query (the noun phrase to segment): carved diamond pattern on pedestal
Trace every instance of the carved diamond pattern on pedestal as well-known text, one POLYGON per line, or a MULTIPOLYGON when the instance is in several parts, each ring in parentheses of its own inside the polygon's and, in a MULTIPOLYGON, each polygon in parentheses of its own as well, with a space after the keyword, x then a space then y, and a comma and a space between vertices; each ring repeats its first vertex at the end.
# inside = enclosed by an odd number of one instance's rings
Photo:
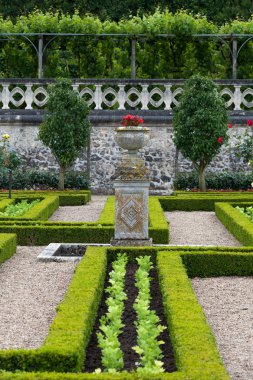
POLYGON ((136 224, 141 220, 141 212, 140 214, 141 209, 140 205, 132 199, 131 199, 123 206, 120 213, 120 217, 123 222, 131 229, 133 229, 136 224))

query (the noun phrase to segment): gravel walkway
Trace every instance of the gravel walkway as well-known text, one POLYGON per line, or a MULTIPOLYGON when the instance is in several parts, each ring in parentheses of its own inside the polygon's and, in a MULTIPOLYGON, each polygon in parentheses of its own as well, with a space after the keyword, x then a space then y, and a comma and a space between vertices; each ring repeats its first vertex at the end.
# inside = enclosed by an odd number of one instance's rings
POLYGON ((27 349, 40 347, 48 333, 49 327, 55 316, 55 308, 63 298, 72 277, 76 263, 70 262, 45 262, 37 261, 37 255, 41 252, 44 247, 18 247, 17 252, 12 258, 3 263, 0 268, 0 349, 6 349, 25 348, 27 349))
POLYGON ((191 212, 177 211, 165 212, 166 219, 170 222, 170 245, 201 245, 224 246, 242 246, 228 231, 217 218, 214 212, 207 212, 203 211, 201 212, 195 211, 191 212))
POLYGON ((232 380, 249 380, 253 379, 253 277, 217 277, 219 278, 192 279, 192 284, 196 294, 214 334, 224 363, 230 375, 232 380))
POLYGON ((60 207, 55 212, 49 219, 49 221, 59 221, 82 222, 94 222, 98 220, 107 199, 107 196, 93 195, 91 200, 88 204, 81 206, 68 206, 60 207))

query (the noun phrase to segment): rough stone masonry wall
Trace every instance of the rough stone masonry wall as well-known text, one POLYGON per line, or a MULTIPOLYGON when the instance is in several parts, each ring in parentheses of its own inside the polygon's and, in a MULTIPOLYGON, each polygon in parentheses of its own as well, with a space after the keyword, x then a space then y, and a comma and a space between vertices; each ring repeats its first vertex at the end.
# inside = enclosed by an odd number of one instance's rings
MULTIPOLYGON (((178 165, 176 165, 176 151, 173 141, 173 129, 171 125, 167 124, 154 125, 150 124, 145 124, 145 126, 150 128, 150 144, 142 150, 141 153, 150 172, 151 186, 151 192, 154 194, 167 194, 173 187, 173 180, 176 170, 183 172, 192 170, 192 165, 179 154, 178 159, 178 165)), ((91 188, 95 193, 113 193, 113 186, 111 178, 114 173, 116 165, 121 155, 121 149, 114 143, 114 130, 117 125, 112 123, 104 125, 100 124, 93 125, 91 137, 90 158, 90 166, 91 188)), ((54 158, 48 149, 44 147, 38 139, 38 125, 16 122, 0 124, 0 134, 7 133, 11 135, 11 146, 22 155, 26 162, 27 167, 32 168, 46 170, 57 170, 58 166, 54 158)), ((222 171, 226 169, 235 171, 248 169, 247 165, 243 164, 235 158, 233 152, 228 147, 235 144, 235 138, 244 134, 250 127, 239 125, 229 129, 230 139, 229 146, 223 147, 220 153, 216 157, 208 168, 209 171, 222 171)), ((86 170, 87 164, 87 153, 85 150, 77 160, 73 169, 82 171, 86 170)))

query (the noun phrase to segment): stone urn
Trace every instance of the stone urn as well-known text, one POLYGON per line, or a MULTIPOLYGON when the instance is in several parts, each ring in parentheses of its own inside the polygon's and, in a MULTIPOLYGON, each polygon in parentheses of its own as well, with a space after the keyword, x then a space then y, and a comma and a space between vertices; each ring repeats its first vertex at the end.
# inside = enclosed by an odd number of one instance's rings
POLYGON ((147 169, 144 162, 142 158, 138 157, 138 153, 139 149, 143 148, 149 141, 150 136, 149 133, 150 130, 147 128, 135 126, 128 126, 126 127, 120 127, 116 128, 116 133, 115 140, 120 147, 127 151, 122 153, 122 158, 117 167, 114 178, 123 179, 142 179, 147 177, 147 169))
POLYGON ((116 128, 116 137, 115 139, 119 146, 124 149, 128 151, 128 154, 135 155, 137 154, 138 150, 144 147, 148 143, 149 139, 149 129, 144 127, 133 126, 129 126, 127 127, 120 127, 116 128))

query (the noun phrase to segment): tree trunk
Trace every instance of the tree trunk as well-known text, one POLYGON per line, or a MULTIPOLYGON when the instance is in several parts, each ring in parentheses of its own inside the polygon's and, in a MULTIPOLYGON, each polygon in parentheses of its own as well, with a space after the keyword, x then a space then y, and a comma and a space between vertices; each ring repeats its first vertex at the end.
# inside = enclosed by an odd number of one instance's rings
POLYGON ((199 168, 198 172, 199 176, 199 190, 202 192, 206 192, 207 188, 206 189, 205 174, 205 167, 204 165, 200 165, 199 168))
POLYGON ((10 169, 8 170, 9 174, 9 176, 8 183, 9 181, 8 185, 9 183, 8 194, 8 198, 11 199, 12 197, 12 180, 13 182, 12 177, 12 170, 10 169))
POLYGON ((58 190, 64 190, 65 173, 65 167, 60 165, 59 179, 58 186, 58 190))

